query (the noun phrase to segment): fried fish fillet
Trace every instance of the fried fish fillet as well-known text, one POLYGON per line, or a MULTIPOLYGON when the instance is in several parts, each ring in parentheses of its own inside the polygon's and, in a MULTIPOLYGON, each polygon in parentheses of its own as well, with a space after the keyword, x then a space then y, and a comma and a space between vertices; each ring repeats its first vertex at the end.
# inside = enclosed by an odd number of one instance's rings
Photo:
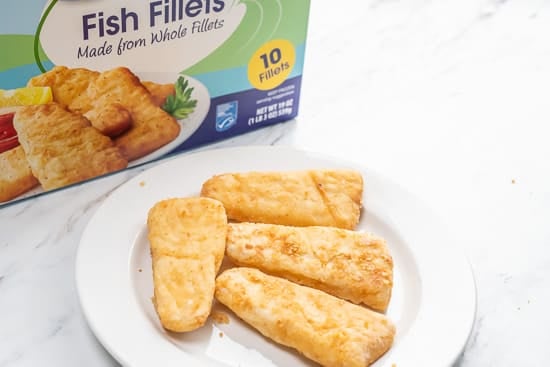
MULTIPOLYGON (((88 112, 92 107, 92 102, 87 95, 87 89, 92 82, 99 76, 99 72, 83 68, 70 68, 63 66, 56 66, 47 72, 34 77, 29 80, 28 86, 50 86, 52 90, 54 101, 74 112, 88 112)), ((147 89, 158 106, 163 104, 167 96, 175 93, 175 88, 173 84, 160 84, 150 81, 143 81, 142 83, 147 89)))
POLYGON ((132 117, 129 111, 120 103, 115 102, 113 103, 106 103, 100 106, 94 106, 94 108, 84 114, 87 119, 93 123, 91 124, 103 134, 113 138, 118 136, 128 130, 132 124, 132 117))
POLYGON ((143 81, 142 83, 149 92, 150 93, 155 104, 160 107, 165 103, 167 97, 171 95, 175 94, 175 88, 174 84, 160 84, 149 81, 143 81))
POLYGON ((217 201, 206 198, 176 198, 159 202, 148 212, 148 235, 152 258, 154 289, 154 303, 156 311, 164 328, 177 332, 184 332, 194 330, 202 326, 210 315, 215 287, 215 278, 223 260, 227 227, 227 218, 222 204, 217 201))
POLYGON ((219 200, 224 204, 229 218, 237 221, 267 223, 297 226, 332 226, 348 229, 352 229, 357 225, 360 215, 363 187, 363 179, 359 172, 351 170, 310 170, 306 171, 229 173, 215 176, 205 182, 202 187, 201 195, 219 200))
POLYGON ((88 93, 93 100, 96 108, 102 108, 116 103, 121 105, 130 113, 132 120, 132 125, 130 129, 115 139, 115 143, 126 159, 130 161, 146 155, 175 139, 179 135, 180 126, 174 118, 155 104, 150 94, 137 77, 128 68, 120 67, 102 73, 89 88, 88 93))
POLYGON ((278 225, 245 223, 231 223, 228 229, 226 254, 234 263, 240 266, 253 267, 272 275, 279 276, 298 283, 322 290, 331 294, 358 304, 362 303, 376 310, 385 311, 390 300, 393 283, 393 260, 389 253, 384 240, 371 234, 330 227, 313 226, 309 227, 294 227, 278 225))
POLYGON ((82 116, 68 111, 56 103, 21 107, 14 116, 14 126, 18 134, 20 143, 25 153, 33 174, 39 181, 45 190, 51 190, 122 169, 127 166, 127 162, 122 156, 111 140, 92 127, 87 119, 82 116))
MULTIPOLYGON (((92 125, 103 134, 112 137, 116 137, 131 127, 133 120, 130 112, 118 93, 114 99, 104 98, 97 102, 97 88, 92 87, 102 73, 83 68, 68 68, 64 66, 56 66, 51 70, 29 80, 28 86, 50 86, 52 90, 54 101, 73 112, 85 115, 92 125)), ((174 93, 174 84, 159 84, 152 82, 145 82, 144 85, 149 93, 154 104, 161 107, 167 96, 174 93)))
POLYGON ((8 201, 30 190, 39 184, 38 180, 34 177, 22 147, 18 146, 0 154, 0 202, 8 201))
POLYGON ((373 363, 391 347, 395 333, 395 326, 386 316, 340 299, 318 290, 298 285, 284 279, 267 275, 256 269, 246 268, 233 268, 222 273, 216 280, 215 298, 228 307, 238 316, 265 336, 283 345, 294 348, 307 357, 324 366, 331 367, 364 367, 373 363))
POLYGON ((81 114, 89 112, 93 107, 93 101, 88 97, 87 90, 90 84, 99 76, 99 72, 94 71, 83 68, 68 68, 64 66, 56 66, 47 72, 34 77, 29 80, 27 85, 37 87, 51 87, 54 101, 70 111, 81 114))
POLYGON ((92 96, 90 96, 89 89, 100 76, 99 72, 94 71, 83 68, 68 68, 64 66, 56 66, 51 70, 43 74, 37 76, 29 80, 28 86, 49 86, 52 90, 54 101, 60 104, 71 112, 82 114, 91 122, 92 126, 99 130, 103 134, 112 137, 120 134, 130 128, 132 121, 130 114, 123 106, 115 102, 109 104, 105 103, 98 105, 92 96))

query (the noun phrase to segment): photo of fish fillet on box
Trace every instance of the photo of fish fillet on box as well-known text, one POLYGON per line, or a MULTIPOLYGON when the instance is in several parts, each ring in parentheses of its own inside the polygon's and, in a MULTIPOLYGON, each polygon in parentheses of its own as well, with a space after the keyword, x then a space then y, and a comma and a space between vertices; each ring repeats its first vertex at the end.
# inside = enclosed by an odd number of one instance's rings
POLYGON ((357 170, 323 170, 230 173, 214 176, 203 183, 200 197, 172 198, 157 202, 148 212, 147 224, 153 276, 153 305, 163 328, 174 332, 191 332, 205 326, 210 315, 215 302, 225 306, 234 316, 277 344, 289 347, 323 366, 332 367, 370 366, 392 347, 396 331, 395 325, 385 314, 392 296, 394 264, 385 240, 373 234, 354 230, 360 218, 363 193, 363 178, 357 170), (220 271, 223 257, 227 260, 220 271))
MULTIPOLYGON (((180 135, 182 128, 180 112, 176 117, 167 106, 167 101, 172 100, 187 86, 187 81, 181 75, 175 83, 158 84, 152 81, 143 81, 127 67, 119 67, 101 72, 86 69, 57 66, 49 71, 31 78, 25 87, 0 93, 0 123, 4 134, 13 144, 0 146, 0 203, 10 201, 33 189, 48 191, 127 168, 133 162, 143 158, 172 142, 180 135)), ((197 101, 190 99, 186 112, 191 114, 197 101)))

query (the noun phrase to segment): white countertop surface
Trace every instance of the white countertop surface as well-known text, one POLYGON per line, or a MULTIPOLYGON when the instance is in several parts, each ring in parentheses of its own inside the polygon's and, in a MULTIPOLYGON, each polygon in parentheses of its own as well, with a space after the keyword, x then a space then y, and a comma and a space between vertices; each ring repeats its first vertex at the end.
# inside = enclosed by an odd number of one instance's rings
MULTIPOLYGON (((473 267, 478 289, 478 312, 472 336, 457 367, 548 366, 550 338, 550 249, 550 103, 550 4, 543 0, 492 0, 428 1, 355 0, 344 2, 316 1, 312 3, 300 112, 297 120, 264 129, 205 148, 259 144, 287 145, 356 161, 403 185, 437 212, 458 244, 464 248, 473 267)), ((0 367, 47 366, 117 366, 95 339, 82 316, 75 290, 74 261, 80 237, 90 217, 110 192, 147 167, 136 169, 0 210, 0 367)))

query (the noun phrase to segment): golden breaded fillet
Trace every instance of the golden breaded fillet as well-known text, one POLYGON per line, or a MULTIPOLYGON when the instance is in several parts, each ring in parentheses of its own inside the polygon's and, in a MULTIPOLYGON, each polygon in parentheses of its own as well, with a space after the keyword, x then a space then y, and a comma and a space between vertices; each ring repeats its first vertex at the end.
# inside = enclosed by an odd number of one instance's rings
POLYGON ((174 84, 159 84, 149 81, 143 81, 142 83, 149 92, 150 93, 155 104, 160 107, 163 106, 168 96, 175 94, 175 88, 174 84))
MULTIPOLYGON (((47 86, 51 87, 54 101, 74 112, 83 113, 88 112, 92 107, 93 101, 91 101, 87 95, 87 87, 96 80, 99 75, 99 72, 83 68, 70 68, 63 66, 56 66, 47 72, 34 77, 28 81, 27 86, 32 87, 47 86)), ((160 84, 150 81, 141 82, 151 95, 154 101, 159 107, 163 105, 168 96, 175 93, 175 89, 174 84, 160 84)))
POLYGON ((0 154, 0 202, 8 201, 30 190, 39 184, 38 180, 33 175, 24 153, 22 146, 18 146, 0 154))
MULTIPOLYGON (((119 83, 130 83, 125 86, 132 85, 139 88, 140 92, 131 93, 133 97, 143 100, 143 88, 146 88, 152 103, 158 107, 162 106, 168 95, 175 93, 175 88, 173 84, 159 84, 152 82, 140 83, 138 78, 127 69, 123 69, 133 77, 122 77, 119 81, 116 77, 122 74, 115 72, 109 75, 114 78, 110 85, 106 85, 104 80, 100 80, 100 85, 95 84, 102 75, 98 72, 82 68, 68 68, 64 66, 56 66, 51 70, 29 80, 28 86, 48 86, 52 88, 54 101, 73 112, 85 115, 92 125, 103 134, 111 137, 115 137, 130 129, 133 123, 133 112, 138 101, 134 103, 123 98, 123 93, 129 92, 128 88, 120 87, 125 90, 118 94, 114 89, 112 94, 108 89, 119 83)), ((153 142, 149 145, 156 146, 167 138, 162 134, 153 134, 153 142)), ((179 127, 169 123, 165 136, 178 136, 175 132, 179 127)), ((146 150, 151 149, 146 142, 140 142, 140 149, 146 150)), ((137 157, 148 153, 138 153, 137 157)), ((160 114, 156 111, 156 119, 160 114)))
POLYGON ((102 134, 113 137, 129 129, 132 123, 131 115, 122 105, 115 103, 103 103, 98 105, 95 100, 95 97, 90 95, 89 89, 99 77, 101 73, 83 68, 69 68, 62 66, 56 66, 51 70, 43 74, 30 79, 28 83, 29 86, 50 86, 52 90, 54 101, 60 104, 72 112, 84 115, 91 122, 92 126, 99 130, 102 134))
POLYGON ((195 330, 203 325, 210 314, 215 287, 215 278, 223 260, 227 227, 227 218, 221 202, 205 198, 182 198, 165 200, 158 203, 149 211, 147 224, 153 265, 154 299, 155 308, 163 327, 171 331, 180 332, 195 330))
POLYGON ((271 275, 279 276, 298 283, 322 290, 333 295, 358 303, 363 303, 379 311, 385 311, 390 300, 393 283, 393 262, 384 240, 371 234, 330 227, 294 227, 278 225, 245 223, 229 224, 226 248, 226 254, 237 265, 256 268, 271 275))
POLYGON ((80 115, 69 112, 56 103, 21 107, 14 116, 14 126, 17 131, 21 145, 34 175, 40 182, 45 190, 51 190, 122 169, 127 166, 127 162, 109 138, 103 135, 90 125, 89 121, 80 115))
POLYGON ((119 104, 129 111, 132 118, 132 125, 130 129, 115 139, 115 143, 126 159, 130 161, 141 157, 163 146, 176 138, 180 131, 180 126, 175 119, 155 104, 152 99, 150 94, 140 81, 129 69, 121 67, 101 73, 88 90, 90 96, 94 101, 94 107, 100 108, 114 104, 119 104))
POLYGON ((395 333, 395 328, 391 321, 383 315, 340 299, 318 290, 298 285, 284 279, 267 275, 255 269, 247 268, 233 268, 222 273, 216 280, 215 298, 228 307, 237 315, 264 335, 278 343, 294 348, 307 357, 324 366, 331 367, 364 367, 373 363, 391 347, 395 333))
POLYGON ((87 90, 90 84, 99 76, 99 72, 92 71, 84 68, 68 68, 64 66, 55 66, 53 69, 43 74, 31 78, 27 84, 28 86, 43 87, 49 86, 52 90, 53 97, 54 101, 73 112, 83 114, 89 111, 93 108, 93 101, 88 97, 87 90))
POLYGON ((215 176, 204 183, 202 187, 201 195, 219 200, 224 204, 229 218, 237 221, 267 223, 297 226, 332 226, 348 229, 352 229, 357 225, 360 214, 363 186, 362 174, 352 170, 311 170, 307 171, 230 173, 215 176))
POLYGON ((129 111, 120 104, 116 103, 103 105, 102 108, 94 108, 83 115, 89 120, 94 122, 91 124, 102 133, 110 137, 115 137, 130 129, 132 122, 132 118, 129 111))

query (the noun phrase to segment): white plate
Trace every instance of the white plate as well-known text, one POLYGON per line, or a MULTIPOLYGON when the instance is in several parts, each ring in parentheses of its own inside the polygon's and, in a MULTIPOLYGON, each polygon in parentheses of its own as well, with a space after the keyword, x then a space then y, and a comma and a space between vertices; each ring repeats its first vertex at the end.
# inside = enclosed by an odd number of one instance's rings
POLYGON ((394 347, 374 366, 450 366, 460 354, 469 336, 475 316, 476 296, 471 269, 465 257, 439 225, 437 217, 412 195, 399 186, 367 169, 320 155, 281 147, 244 147, 206 151, 174 158, 135 177, 111 194, 93 216, 82 236, 76 263, 76 281, 82 308, 91 328, 108 351, 124 366, 139 367, 162 366, 232 366, 251 367, 274 366, 315 366, 291 350, 274 344, 240 321, 228 311, 223 311, 231 315, 229 324, 215 324, 210 321, 198 331, 180 335, 166 332, 161 327, 151 302, 152 293, 151 264, 146 233, 147 210, 156 202, 166 198, 198 195, 203 182, 213 175, 225 172, 257 170, 281 170, 319 168, 357 168, 363 173, 365 181, 364 211, 358 228, 374 232, 387 240, 395 264, 393 296, 387 314, 396 323, 397 331, 394 347))

